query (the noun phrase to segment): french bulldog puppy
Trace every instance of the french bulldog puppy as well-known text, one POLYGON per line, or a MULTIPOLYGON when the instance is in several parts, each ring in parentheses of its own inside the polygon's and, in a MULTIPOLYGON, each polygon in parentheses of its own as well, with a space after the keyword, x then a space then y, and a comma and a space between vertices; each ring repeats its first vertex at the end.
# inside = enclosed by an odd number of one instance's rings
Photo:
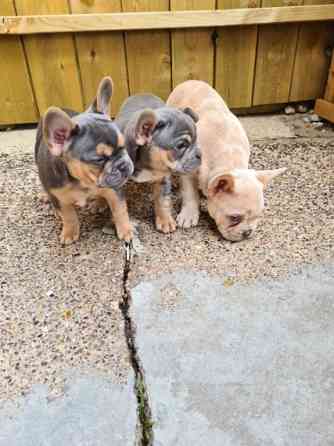
POLYGON ((105 77, 100 83, 95 100, 86 112, 80 113, 62 110, 56 107, 50 107, 40 121, 37 132, 35 147, 35 158, 41 183, 62 221, 63 225, 60 239, 61 243, 66 245, 78 240, 80 232, 79 222, 75 206, 85 206, 87 200, 99 198, 107 201, 112 213, 118 237, 129 242, 132 238, 132 228, 129 220, 125 198, 121 189, 133 172, 134 166, 124 146, 124 137, 110 118, 109 111, 113 87, 111 78, 105 77))
POLYGON ((177 220, 179 226, 185 228, 197 225, 199 218, 199 188, 208 199, 208 212, 215 221, 219 231, 225 239, 232 241, 239 241, 250 237, 254 232, 263 211, 264 205, 263 191, 272 179, 286 170, 285 168, 257 171, 248 168, 250 152, 250 145, 245 132, 239 120, 229 109, 219 94, 204 81, 190 80, 177 86, 167 100, 167 105, 178 108, 191 107, 198 115, 197 130, 198 140, 202 158, 201 166, 195 174, 181 177, 182 199, 182 208, 177 220))
POLYGON ((125 101, 115 119, 115 123, 124 135, 126 148, 134 164, 135 168, 132 179, 137 182, 153 182, 153 189, 156 228, 164 233, 168 233, 176 230, 176 223, 172 215, 170 194, 171 186, 171 176, 174 172, 179 175, 188 174, 200 166, 200 154, 197 142, 196 127, 197 115, 188 107, 181 110, 166 106, 164 102, 156 96, 149 94, 139 94, 130 97, 125 101))

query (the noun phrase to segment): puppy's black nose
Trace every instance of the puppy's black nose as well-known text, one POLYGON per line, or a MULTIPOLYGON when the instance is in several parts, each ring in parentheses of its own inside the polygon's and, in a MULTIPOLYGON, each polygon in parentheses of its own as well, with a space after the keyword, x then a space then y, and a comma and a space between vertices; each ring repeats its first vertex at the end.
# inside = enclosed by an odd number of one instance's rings
POLYGON ((242 234, 244 238, 249 238, 252 232, 252 230, 246 230, 248 231, 244 231, 242 234))

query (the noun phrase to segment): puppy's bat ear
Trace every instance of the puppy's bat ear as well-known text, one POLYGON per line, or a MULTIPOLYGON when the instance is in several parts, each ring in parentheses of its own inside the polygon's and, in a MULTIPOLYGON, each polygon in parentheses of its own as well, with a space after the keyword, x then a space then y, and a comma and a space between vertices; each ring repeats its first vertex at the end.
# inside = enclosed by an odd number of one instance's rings
POLYGON ((59 156, 65 151, 69 144, 73 136, 77 131, 78 127, 65 112, 60 109, 56 107, 50 107, 47 111, 43 119, 43 135, 44 139, 47 144, 50 151, 54 156, 59 156))
POLYGON ((189 107, 187 107, 182 110, 185 114, 186 114, 191 117, 194 122, 197 123, 199 119, 199 117, 197 113, 189 107))
POLYGON ((137 145, 142 146, 151 142, 153 133, 155 129, 158 122, 156 115, 154 111, 150 109, 145 109, 139 116, 135 124, 135 140, 137 145))
POLYGON ((101 81, 98 88, 96 97, 93 102, 87 110, 87 112, 98 113, 102 113, 110 117, 110 106, 112 98, 113 90, 113 82, 111 77, 104 77, 101 81))
POLYGON ((264 188, 266 188, 271 180, 275 177, 283 173, 288 169, 284 168, 278 168, 280 169, 268 170, 260 170, 255 172, 257 179, 262 183, 264 188))
POLYGON ((218 193, 223 192, 230 193, 234 191, 234 182, 235 182, 234 178, 232 174, 225 174, 215 178, 211 181, 210 182, 208 186, 208 196, 211 198, 218 194, 218 193))

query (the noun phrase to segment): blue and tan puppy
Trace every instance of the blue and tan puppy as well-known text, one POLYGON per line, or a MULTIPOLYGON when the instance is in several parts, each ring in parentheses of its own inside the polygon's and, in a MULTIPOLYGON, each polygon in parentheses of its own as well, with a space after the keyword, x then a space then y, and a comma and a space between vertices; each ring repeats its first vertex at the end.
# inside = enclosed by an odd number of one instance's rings
POLYGON ((69 244, 79 239, 80 227, 75 206, 84 206, 89 199, 100 198, 106 200, 111 209, 118 237, 126 241, 132 240, 132 228, 129 220, 126 203, 121 188, 132 174, 134 169, 133 164, 124 146, 124 137, 110 118, 109 111, 113 87, 112 80, 106 76, 100 83, 96 97, 93 103, 86 112, 80 113, 65 111, 55 107, 49 108, 39 123, 35 146, 35 157, 41 182, 62 221, 63 225, 60 239, 62 244, 69 244))
POLYGON ((125 136, 125 146, 134 164, 135 168, 132 179, 137 182, 154 182, 154 203, 156 228, 165 233, 173 232, 176 228, 176 223, 172 215, 170 195, 171 185, 171 176, 174 172, 179 175, 188 174, 200 166, 200 152, 197 144, 196 127, 197 116, 189 107, 181 110, 166 106, 162 100, 156 96, 149 94, 141 94, 132 96, 125 101, 114 121, 125 136))

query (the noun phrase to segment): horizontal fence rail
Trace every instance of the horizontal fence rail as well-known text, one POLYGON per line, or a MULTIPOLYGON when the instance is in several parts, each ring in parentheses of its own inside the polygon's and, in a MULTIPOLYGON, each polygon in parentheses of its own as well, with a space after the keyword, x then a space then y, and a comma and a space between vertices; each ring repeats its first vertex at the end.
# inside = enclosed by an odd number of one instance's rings
POLYGON ((282 109, 282 105, 291 102, 308 101, 323 97, 329 68, 331 51, 334 47, 334 0, 42 0, 0 0, 0 126, 36 122, 50 105, 81 111, 87 108, 96 94, 97 86, 103 76, 110 75, 115 82, 111 110, 114 117, 128 95, 151 92, 165 100, 176 85, 188 79, 200 79, 209 83, 222 95, 229 106, 238 113, 262 112, 282 109))
POLYGON ((0 34, 14 35, 79 32, 110 31, 119 31, 192 28, 224 27, 287 23, 325 21, 334 20, 334 5, 313 5, 309 6, 295 6, 268 8, 229 9, 225 10, 181 11, 151 12, 119 13, 54 15, 6 16, 0 16, 0 34))

